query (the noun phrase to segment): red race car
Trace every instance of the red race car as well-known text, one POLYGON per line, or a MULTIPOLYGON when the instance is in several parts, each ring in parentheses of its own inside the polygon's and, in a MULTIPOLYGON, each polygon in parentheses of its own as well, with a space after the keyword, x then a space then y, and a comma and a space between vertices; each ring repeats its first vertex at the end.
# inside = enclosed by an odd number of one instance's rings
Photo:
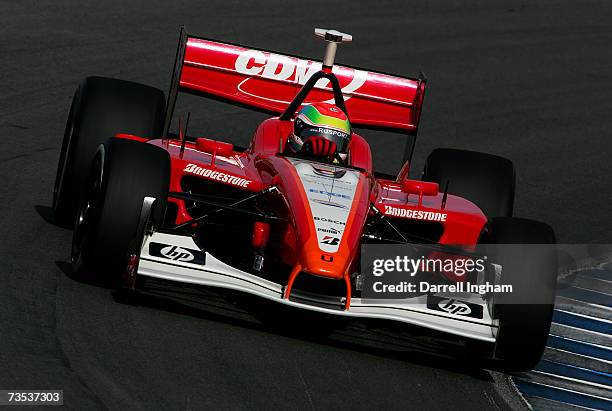
MULTIPOLYGON (((420 181, 408 177, 426 86, 425 78, 408 78, 333 64, 338 44, 352 40, 351 36, 334 30, 314 30, 327 44, 322 62, 187 35, 182 28, 168 98, 160 90, 133 82, 97 77, 86 78, 75 92, 63 141, 54 190, 53 207, 58 224, 73 225, 72 262, 75 273, 86 278, 97 276, 129 289, 137 289, 145 278, 154 278, 237 290, 298 308, 342 316, 377 318, 419 325, 463 338, 477 356, 505 369, 524 370, 535 366, 543 350, 550 325, 556 276, 554 254, 544 252, 529 258, 508 258, 509 253, 494 253, 471 281, 482 285, 486 279, 513 286, 513 295, 525 303, 504 303, 491 293, 446 287, 467 282, 466 278, 448 269, 421 269, 418 278, 436 279, 430 289, 411 292, 398 299, 375 299, 363 291, 376 275, 366 257, 369 247, 392 251, 423 245, 429 253, 457 261, 473 254, 479 244, 554 244, 553 229, 542 223, 512 217, 516 175, 511 161, 494 155, 454 149, 436 149, 429 155, 420 181), (183 91, 273 114, 256 127, 249 148, 188 134, 188 119, 179 119, 178 133, 170 132, 177 95, 183 91), (394 132, 406 135, 405 164, 395 177, 374 172, 370 145, 355 129, 394 132)), ((392 289, 378 281, 374 287, 392 289)))

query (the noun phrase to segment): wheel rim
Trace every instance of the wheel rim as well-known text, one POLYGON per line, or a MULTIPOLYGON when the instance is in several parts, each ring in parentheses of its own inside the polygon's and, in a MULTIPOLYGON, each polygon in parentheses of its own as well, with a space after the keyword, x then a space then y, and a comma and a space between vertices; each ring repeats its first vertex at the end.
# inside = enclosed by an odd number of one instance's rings
POLYGON ((96 155, 92 168, 88 177, 86 187, 86 192, 79 205, 77 213, 73 235, 71 259, 74 268, 78 271, 83 265, 83 254, 89 240, 95 228, 98 219, 100 198, 102 186, 103 166, 103 162, 100 155, 96 155))

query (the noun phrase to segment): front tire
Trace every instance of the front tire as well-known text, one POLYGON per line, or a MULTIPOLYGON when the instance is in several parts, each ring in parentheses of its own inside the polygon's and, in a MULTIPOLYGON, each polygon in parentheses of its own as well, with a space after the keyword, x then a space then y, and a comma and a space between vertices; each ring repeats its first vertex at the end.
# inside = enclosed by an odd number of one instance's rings
POLYGON ((501 295, 494 307, 493 316, 499 320, 499 328, 493 361, 494 367, 507 371, 525 371, 533 369, 539 361, 545 348, 551 324, 557 280, 557 256, 555 248, 555 236, 551 227, 541 222, 519 218, 496 218, 487 223, 480 242, 493 245, 488 249, 489 261, 502 266, 501 283, 513 285, 513 292, 508 295, 501 295))
POLYGON ((73 270, 79 275, 90 278, 94 276, 101 280, 116 283, 125 270, 128 262, 128 251, 136 239, 140 215, 145 197, 155 197, 156 201, 152 217, 154 226, 158 227, 162 224, 167 201, 170 177, 170 157, 164 149, 145 143, 113 138, 100 147, 94 158, 83 198, 79 207, 73 237, 72 254, 73 270))

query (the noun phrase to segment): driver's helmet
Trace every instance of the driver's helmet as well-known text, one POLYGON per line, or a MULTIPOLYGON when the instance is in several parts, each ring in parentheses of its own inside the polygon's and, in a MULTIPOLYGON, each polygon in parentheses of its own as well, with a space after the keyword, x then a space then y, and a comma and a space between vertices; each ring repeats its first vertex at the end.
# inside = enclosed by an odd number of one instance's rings
POLYGON ((348 148, 351 136, 351 127, 346 114, 339 108, 333 104, 327 103, 315 103, 304 107, 298 112, 294 124, 294 133, 289 137, 287 146, 289 150, 295 153, 301 153, 316 157, 336 158, 336 153, 341 160, 345 160, 348 152, 348 148))

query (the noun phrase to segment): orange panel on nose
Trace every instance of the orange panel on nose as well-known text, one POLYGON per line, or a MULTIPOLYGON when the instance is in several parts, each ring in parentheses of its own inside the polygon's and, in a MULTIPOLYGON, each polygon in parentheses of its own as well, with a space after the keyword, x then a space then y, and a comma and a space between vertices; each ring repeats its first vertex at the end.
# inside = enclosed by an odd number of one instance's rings
MULTIPOLYGON (((358 257, 363 225, 367 216, 369 205, 370 180, 364 173, 354 172, 348 191, 342 191, 338 186, 341 177, 334 177, 336 188, 332 192, 342 196, 342 206, 346 216, 335 221, 333 205, 321 205, 317 203, 316 215, 313 215, 313 199, 309 199, 309 190, 312 195, 313 188, 327 190, 323 185, 305 185, 303 179, 315 178, 311 175, 302 175, 288 159, 275 158, 271 160, 277 173, 277 182, 290 207, 290 218, 296 240, 296 260, 293 267, 299 266, 302 273, 337 279, 344 279, 354 261, 358 257)), ((320 196, 318 192, 314 191, 315 196, 320 196)), ((330 203, 335 202, 332 195, 330 203)), ((331 177, 327 177, 331 184, 331 177)))

